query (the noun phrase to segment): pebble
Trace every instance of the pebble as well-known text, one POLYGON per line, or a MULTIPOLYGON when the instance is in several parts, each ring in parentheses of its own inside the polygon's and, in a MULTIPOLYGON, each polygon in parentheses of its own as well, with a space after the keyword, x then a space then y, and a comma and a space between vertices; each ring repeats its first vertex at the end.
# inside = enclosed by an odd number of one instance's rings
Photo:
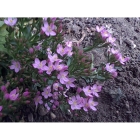
POLYGON ((56 115, 55 114, 51 112, 50 114, 52 119, 55 119, 56 117, 56 115))
POLYGON ((28 118, 29 122, 33 122, 34 118, 33 120, 33 114, 31 112, 29 115, 28 113, 28 118))
POLYGON ((40 116, 44 116, 48 113, 47 109, 43 106, 41 105, 40 107, 39 105, 38 112, 40 116))

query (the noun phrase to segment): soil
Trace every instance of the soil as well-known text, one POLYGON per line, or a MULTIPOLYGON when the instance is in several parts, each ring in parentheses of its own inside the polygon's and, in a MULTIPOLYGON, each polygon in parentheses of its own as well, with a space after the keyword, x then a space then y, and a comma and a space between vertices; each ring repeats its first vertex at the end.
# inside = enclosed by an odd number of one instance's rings
MULTIPOLYGON (((113 36, 117 39, 116 44, 117 42, 117 48, 121 50, 122 53, 126 56, 132 57, 131 58, 131 60, 120 70, 117 78, 109 80, 105 84, 98 100, 99 104, 97 108, 98 109, 96 112, 90 111, 89 114, 83 116, 76 121, 100 122, 139 122, 140 120, 140 66, 139 68, 140 62, 140 19, 138 18, 74 18, 72 19, 67 19, 65 20, 65 24, 71 29, 71 33, 78 41, 82 36, 81 32, 83 31, 87 34, 81 44, 84 48, 84 46, 89 46, 92 42, 92 31, 96 26, 97 25, 101 26, 103 25, 107 27, 112 32, 113 36), (76 30, 76 25, 77 27, 78 30, 76 30)), ((98 53, 97 55, 98 61, 100 61, 100 58, 98 58, 98 53)))
MULTIPOLYGON (((125 65, 123 67, 118 73, 118 77, 110 80, 105 83, 98 99, 99 104, 97 107, 97 111, 90 111, 84 114, 80 117, 73 117, 69 114, 65 115, 59 110, 55 111, 51 113, 45 112, 41 106, 36 112, 32 106, 28 107, 24 106, 21 110, 22 114, 24 114, 21 121, 28 122, 139 122, 140 120, 140 66, 139 68, 140 62, 140 18, 64 18, 63 20, 64 28, 66 32, 65 39, 69 39, 71 38, 75 41, 81 41, 79 45, 83 47, 89 46, 92 42, 93 32, 96 26, 97 25, 101 26, 103 25, 107 27, 116 39, 117 47, 124 55, 131 57, 131 60, 125 65)), ((96 58, 96 65, 102 59, 100 56, 104 50, 102 52, 94 51, 96 58)), ((6 117, 3 121, 7 122, 8 121, 12 121, 12 119, 6 117)))

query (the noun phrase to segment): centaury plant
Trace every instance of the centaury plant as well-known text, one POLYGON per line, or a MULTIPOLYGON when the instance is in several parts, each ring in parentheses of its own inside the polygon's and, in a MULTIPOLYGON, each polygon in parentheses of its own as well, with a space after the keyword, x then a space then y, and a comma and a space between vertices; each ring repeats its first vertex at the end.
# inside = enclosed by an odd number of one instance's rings
POLYGON ((117 76, 117 68, 124 64, 130 59, 126 56, 125 59, 119 51, 114 49, 115 44, 115 40, 109 32, 103 27, 96 27, 96 30, 94 38, 94 42, 92 46, 81 48, 74 46, 72 40, 64 41, 64 32, 62 29, 62 18, 6 18, 0 21, 0 84, 1 88, 0 93, 0 116, 1 118, 7 115, 10 115, 17 110, 24 104, 29 104, 32 102, 34 102, 36 109, 41 103, 45 107, 47 111, 55 110, 60 109, 65 112, 69 111, 72 112, 80 113, 83 111, 87 112, 90 110, 97 111, 96 107, 98 104, 97 99, 102 88, 102 86, 99 81, 103 82, 110 78, 113 78, 117 76), (96 48, 100 49, 101 47, 105 47, 109 48, 107 54, 107 64, 101 63, 100 66, 95 68, 93 59, 94 57, 91 51, 96 48), (79 83, 80 78, 86 81, 87 85, 82 87, 79 83))

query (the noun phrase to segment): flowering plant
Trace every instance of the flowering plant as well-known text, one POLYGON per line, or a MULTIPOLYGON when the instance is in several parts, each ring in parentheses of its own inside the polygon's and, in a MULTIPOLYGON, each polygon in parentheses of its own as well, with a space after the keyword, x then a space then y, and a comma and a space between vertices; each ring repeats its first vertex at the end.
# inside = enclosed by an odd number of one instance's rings
POLYGON ((58 18, 37 18, 39 19, 31 18, 6 18, 0 22, 0 54, 0 84, 1 88, 0 93, 0 116, 2 117, 9 114, 14 111, 18 109, 21 105, 30 103, 34 102, 36 108, 41 104, 43 104, 47 111, 58 109, 60 109, 63 111, 69 111, 73 112, 84 111, 86 112, 90 110, 97 111, 96 107, 98 104, 97 99, 102 88, 102 84, 98 81, 104 81, 110 78, 117 76, 117 68, 122 65, 130 59, 127 57, 124 58, 121 53, 117 50, 115 50, 113 46, 116 46, 115 40, 109 32, 103 27, 96 27, 96 29, 93 46, 86 47, 84 48, 80 48, 74 44, 71 40, 65 41, 64 38, 64 32, 62 29, 62 19, 58 18), (89 52, 95 48, 107 47, 110 46, 107 53, 107 64, 101 63, 101 65, 97 67, 94 66, 93 54, 89 52), (82 87, 79 83, 81 79, 87 82, 88 81, 87 85, 82 87))

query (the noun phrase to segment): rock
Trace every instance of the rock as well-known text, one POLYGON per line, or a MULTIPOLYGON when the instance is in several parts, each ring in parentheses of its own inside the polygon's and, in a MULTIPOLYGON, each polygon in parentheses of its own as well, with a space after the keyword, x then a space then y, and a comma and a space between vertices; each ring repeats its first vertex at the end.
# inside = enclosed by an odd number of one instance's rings
POLYGON ((47 114, 48 112, 46 108, 42 105, 40 105, 38 109, 38 111, 39 115, 43 116, 47 114))
POLYGON ((31 113, 29 114, 28 115, 28 120, 29 122, 33 122, 34 118, 33 120, 33 114, 31 113))
POLYGON ((56 115, 55 114, 51 112, 50 114, 52 119, 55 119, 56 117, 56 115))

